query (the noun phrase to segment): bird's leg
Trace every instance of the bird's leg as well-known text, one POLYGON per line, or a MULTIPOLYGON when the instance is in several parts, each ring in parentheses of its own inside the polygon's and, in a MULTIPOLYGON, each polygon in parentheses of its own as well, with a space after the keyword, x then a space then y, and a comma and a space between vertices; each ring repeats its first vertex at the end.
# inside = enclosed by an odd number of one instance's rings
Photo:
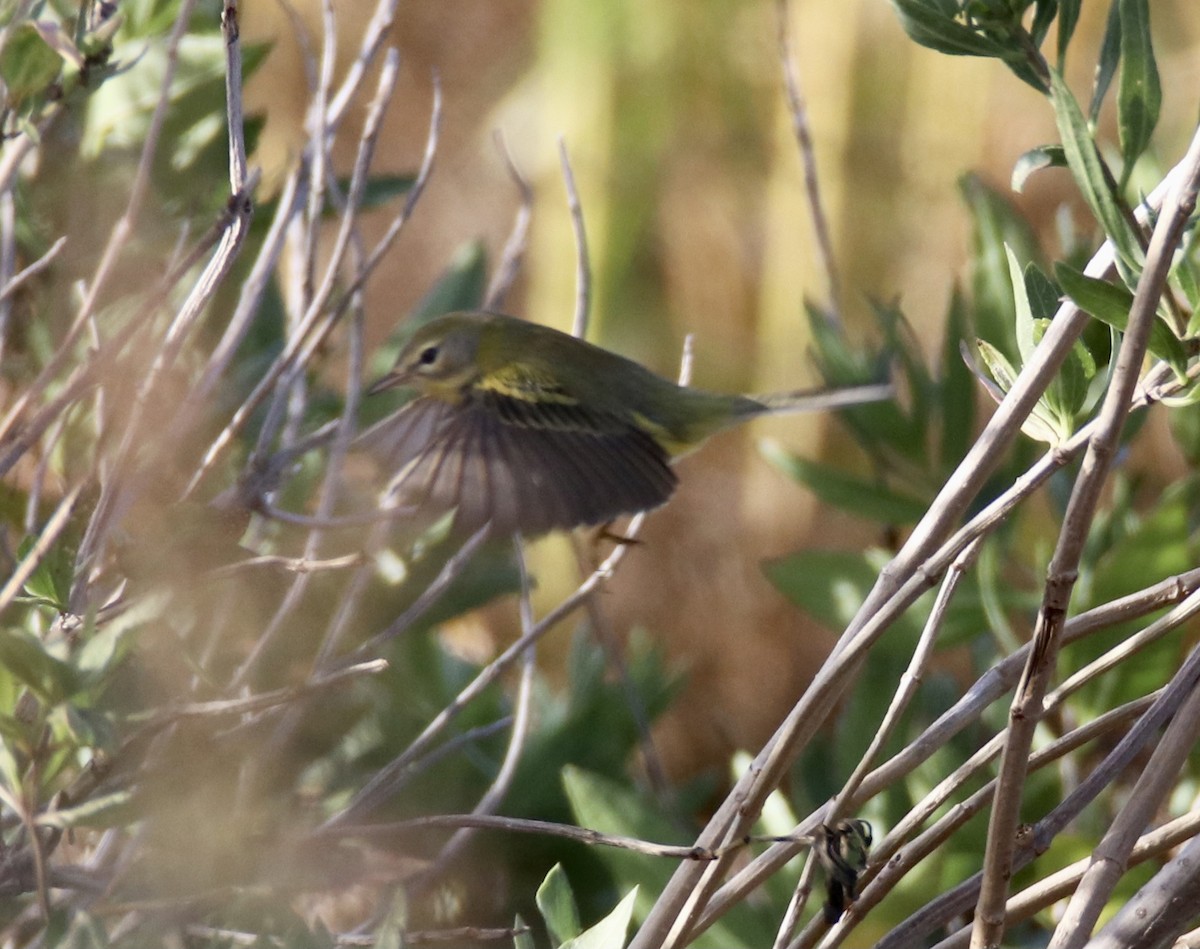
POLYGON ((598 527, 592 541, 593 545, 597 545, 604 541, 609 541, 619 546, 628 545, 639 545, 643 542, 636 538, 617 533, 612 530, 615 521, 610 521, 598 527))

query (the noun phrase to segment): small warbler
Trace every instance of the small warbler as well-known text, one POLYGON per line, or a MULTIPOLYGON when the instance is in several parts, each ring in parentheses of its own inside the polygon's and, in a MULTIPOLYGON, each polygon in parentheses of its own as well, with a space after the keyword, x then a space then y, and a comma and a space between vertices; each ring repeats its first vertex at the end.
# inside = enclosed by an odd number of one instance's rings
POLYGON ((455 528, 472 532, 490 522, 492 534, 519 532, 531 537, 552 530, 607 523, 620 515, 647 510, 665 503, 678 484, 669 463, 716 432, 764 414, 840 407, 888 398, 891 387, 880 385, 757 396, 726 395, 678 385, 627 359, 552 328, 492 312, 459 312, 436 318, 418 330, 402 349, 393 370, 368 389, 370 395, 395 387, 411 387, 418 397, 359 436, 358 445, 394 474, 385 495, 400 505, 446 511, 455 508, 455 528))
POLYGON ((866 869, 874 833, 870 823, 861 819, 842 819, 832 826, 822 824, 818 832, 816 845, 817 855, 827 877, 827 899, 823 910, 826 922, 832 925, 838 921, 847 908, 857 897, 858 878, 866 869))

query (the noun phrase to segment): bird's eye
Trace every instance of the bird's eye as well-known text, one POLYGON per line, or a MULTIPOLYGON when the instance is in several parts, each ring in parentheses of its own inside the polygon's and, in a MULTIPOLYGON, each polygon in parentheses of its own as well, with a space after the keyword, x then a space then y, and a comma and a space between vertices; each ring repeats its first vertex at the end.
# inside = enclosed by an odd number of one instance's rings
POLYGON ((418 356, 418 364, 421 366, 431 366, 436 362, 439 354, 439 350, 437 346, 430 345, 423 349, 418 356))

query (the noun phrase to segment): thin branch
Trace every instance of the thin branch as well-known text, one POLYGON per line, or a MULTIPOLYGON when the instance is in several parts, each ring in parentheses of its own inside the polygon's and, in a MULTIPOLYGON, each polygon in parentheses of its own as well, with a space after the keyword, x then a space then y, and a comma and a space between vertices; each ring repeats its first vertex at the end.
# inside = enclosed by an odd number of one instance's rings
MULTIPOLYGON (((1155 902, 1154 897, 1170 889, 1170 881, 1178 868, 1193 872, 1200 864, 1194 851, 1200 844, 1200 811, 1193 810, 1142 836, 1130 853, 1130 865, 1135 866, 1161 856, 1184 843, 1183 850, 1108 922, 1091 944, 1098 949, 1125 949, 1137 945, 1151 945, 1142 935, 1151 927, 1158 928, 1168 912, 1168 907, 1155 902)), ((1022 922, 1047 909, 1056 902, 1074 892, 1091 860, 1084 858, 1046 876, 1011 898, 1006 909, 1009 922, 1022 922)), ((971 931, 970 926, 964 926, 953 935, 936 944, 932 949, 967 949, 971 931)), ((1195 904, 1194 899, 1184 901, 1190 909, 1195 904)))
POLYGON ((804 172, 805 187, 817 249, 826 278, 830 303, 824 313, 831 324, 840 325, 842 318, 840 287, 835 256, 820 189, 814 145, 809 125, 807 107, 795 61, 790 25, 790 6, 788 0, 777 0, 776 7, 778 26, 778 53, 782 69, 785 91, 793 128, 804 172))
MULTIPOLYGON (((156 105, 146 132, 146 137, 130 189, 130 197, 122 214, 114 226, 80 308, 59 347, 29 387, 18 399, 0 427, 0 443, 5 439, 12 425, 41 394, 71 359, 75 343, 91 317, 141 214, 170 101, 171 91, 179 61, 179 48, 188 27, 197 0, 181 0, 180 7, 166 46, 163 76, 156 105)), ((21 151, 20 143, 28 139, 24 134, 16 144, 11 143, 5 147, 6 157, 16 157, 21 151)), ((0 170, 0 180, 6 184, 1 190, 7 190, 7 180, 4 172, 0 170)))
POLYGON ((372 252, 320 329, 313 331, 320 313, 315 308, 289 338, 284 350, 223 430, 209 447, 184 493, 185 498, 191 495, 272 390, 279 379, 293 364, 305 365, 327 336, 340 314, 360 289, 391 246, 409 219, 432 171, 438 143, 442 111, 441 85, 435 81, 432 113, 423 162, 402 210, 372 252))
POLYGON ((404 836, 432 828, 462 829, 467 828, 542 835, 570 840, 585 844, 615 848, 660 858, 696 861, 710 861, 716 858, 713 852, 694 847, 659 844, 626 836, 605 834, 591 829, 548 821, 472 813, 468 814, 443 814, 420 817, 392 823, 364 825, 342 825, 331 831, 322 831, 319 836, 362 837, 374 840, 389 836, 404 836))
MULTIPOLYGON (((1049 842, 1134 760, 1152 740, 1164 723, 1180 706, 1200 680, 1200 650, 1193 650, 1167 687, 1158 693, 1149 709, 1144 712, 1133 727, 1104 758, 1099 767, 1094 769, 1047 815, 1036 823, 1028 834, 1022 835, 1025 842, 1013 857, 1014 872, 1020 870, 1048 848, 1049 842)), ((913 945, 913 939, 923 940, 927 935, 968 910, 977 900, 982 879, 981 872, 941 895, 904 921, 878 943, 878 949, 896 949, 913 945)))
POLYGON ((591 270, 583 211, 564 138, 560 136, 559 141, 560 162, 576 244, 576 301, 572 325, 572 334, 581 339, 586 338, 591 305, 591 270))
POLYGON ((1132 790, 1108 830, 1095 848, 1089 866, 1058 924, 1049 945, 1051 949, 1077 949, 1087 942, 1099 917, 1128 864, 1130 854, 1142 830, 1150 823, 1174 785, 1180 770, 1200 736, 1200 687, 1193 687, 1191 694, 1176 713, 1161 740, 1156 745, 1132 790))
POLYGON ((503 134, 498 128, 493 135, 494 143, 504 160, 507 170, 519 193, 520 203, 509 235, 485 296, 484 310, 501 309, 519 271, 528 244, 528 232, 532 216, 533 189, 517 167, 508 148, 503 134))
POLYGON ((0 300, 8 300, 25 283, 49 267, 49 266, 67 244, 67 236, 60 236, 43 255, 14 275, 5 283, 0 291, 0 300))
MULTIPOLYGON (((323 829, 341 826, 374 809, 391 795, 391 787, 413 760, 426 751, 432 743, 461 712, 464 708, 497 680, 538 639, 581 606, 585 599, 610 577, 631 546, 621 544, 609 556, 576 590, 477 674, 475 678, 444 708, 435 716, 402 754, 376 773, 359 791, 345 808, 322 825, 323 829)), ((643 515, 638 515, 629 529, 634 530, 643 515)))
MULTIPOLYGON (((537 655, 535 641, 531 641, 521 659, 521 670, 516 692, 509 743, 500 767, 491 783, 472 811, 472 817, 492 817, 499 808, 512 785, 531 727, 531 706, 537 655)), ((465 826, 460 828, 442 848, 432 866, 421 873, 410 885, 410 892, 422 892, 438 879, 448 865, 460 855, 474 835, 475 828, 465 826)), ((513 535, 513 545, 521 579, 520 614, 523 635, 534 627, 530 580, 520 534, 513 535)))
MULTIPOLYGON (((902 780, 965 728, 979 719, 986 708, 1015 686, 1030 649, 1028 642, 1021 650, 991 668, 951 707, 904 749, 865 778, 850 807, 854 807, 902 780)), ((1146 589, 1103 605, 1069 620, 1063 642, 1070 643, 1117 623, 1129 621, 1173 603, 1182 605, 1151 625, 1165 630, 1177 628, 1189 619, 1195 609, 1190 600, 1200 584, 1200 568, 1183 575, 1168 578, 1146 589)), ((696 928, 706 928, 760 885, 798 852, 799 847, 783 845, 767 850, 737 873, 716 895, 696 928)), ((935 809, 957 785, 944 783, 927 798, 935 809)), ((799 825, 799 832, 808 833, 824 815, 824 807, 799 825)), ((874 859, 886 861, 888 853, 886 842, 879 842, 873 850, 874 859)), ((918 819, 919 810, 914 810, 912 819, 918 819)))

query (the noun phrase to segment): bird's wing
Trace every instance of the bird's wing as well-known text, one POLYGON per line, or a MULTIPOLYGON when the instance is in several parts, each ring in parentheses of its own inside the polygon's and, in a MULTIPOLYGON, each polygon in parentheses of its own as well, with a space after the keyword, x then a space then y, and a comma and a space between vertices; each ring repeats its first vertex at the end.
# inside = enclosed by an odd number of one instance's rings
POLYGON ((491 520, 493 534, 519 531, 530 536, 580 525, 604 523, 620 515, 662 505, 677 483, 665 450, 647 432, 610 414, 589 410, 562 392, 519 390, 494 385, 475 388, 462 404, 454 405, 428 398, 420 398, 360 436, 360 445, 394 473, 386 491, 396 504, 439 510, 457 509, 456 527, 472 532, 491 520))

